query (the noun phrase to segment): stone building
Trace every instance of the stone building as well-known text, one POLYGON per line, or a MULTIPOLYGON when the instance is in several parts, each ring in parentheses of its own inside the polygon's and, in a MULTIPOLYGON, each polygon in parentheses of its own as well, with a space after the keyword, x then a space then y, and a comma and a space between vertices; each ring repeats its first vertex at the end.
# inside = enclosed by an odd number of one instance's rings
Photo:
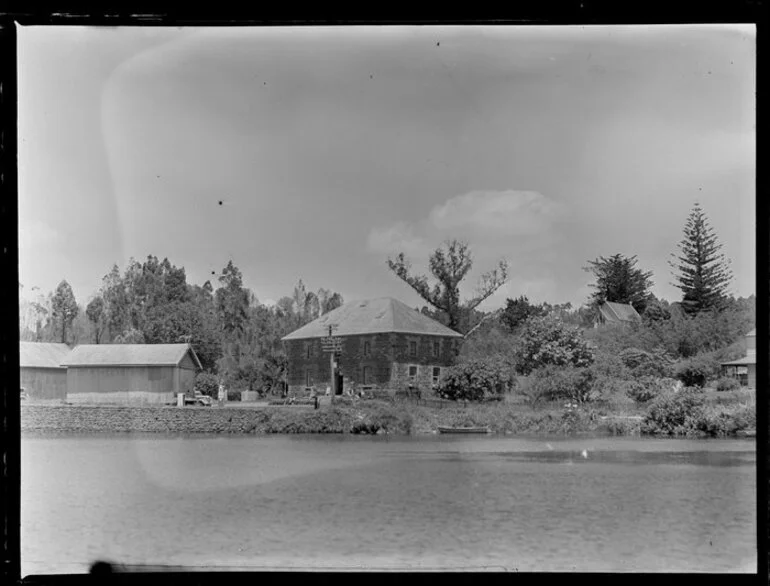
POLYGON ((334 389, 335 394, 357 393, 363 391, 371 395, 411 390, 428 391, 437 384, 446 368, 452 365, 460 347, 463 336, 393 298, 379 298, 369 300, 349 302, 306 325, 283 338, 288 360, 288 387, 290 393, 305 394, 314 390, 321 393, 334 389), (331 325, 333 337, 338 337, 340 350, 332 362, 332 353, 325 351, 324 339, 329 337, 331 325))
POLYGON ((66 367, 61 363, 70 352, 70 347, 62 343, 50 343, 20 342, 20 383, 26 398, 32 400, 47 400, 64 401, 66 397, 66 367))
POLYGON ((175 403, 177 392, 192 396, 195 376, 201 368, 200 361, 191 346, 187 344, 91 344, 76 346, 62 362, 67 368, 67 401, 73 403, 171 404, 175 403))

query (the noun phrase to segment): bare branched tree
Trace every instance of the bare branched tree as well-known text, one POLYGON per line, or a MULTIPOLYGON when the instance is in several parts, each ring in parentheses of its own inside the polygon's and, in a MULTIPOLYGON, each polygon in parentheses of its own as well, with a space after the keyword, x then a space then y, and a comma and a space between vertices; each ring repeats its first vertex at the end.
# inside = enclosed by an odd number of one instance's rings
POLYGON ((431 286, 426 276, 411 274, 411 264, 402 252, 393 259, 388 259, 387 264, 394 274, 410 286, 427 302, 438 310, 445 312, 448 318, 448 327, 457 331, 460 327, 462 312, 470 312, 502 286, 508 280, 508 262, 502 259, 496 268, 480 276, 474 297, 462 303, 460 299, 459 285, 469 272, 472 266, 472 257, 467 243, 456 240, 451 240, 444 243, 443 248, 439 248, 432 253, 429 260, 429 270, 437 282, 431 286))

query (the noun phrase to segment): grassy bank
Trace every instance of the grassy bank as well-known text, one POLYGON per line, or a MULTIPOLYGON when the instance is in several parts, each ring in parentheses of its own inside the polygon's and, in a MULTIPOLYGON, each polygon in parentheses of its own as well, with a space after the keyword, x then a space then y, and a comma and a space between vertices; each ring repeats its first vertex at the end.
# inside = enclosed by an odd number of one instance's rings
POLYGON ((127 432, 269 434, 325 433, 348 434, 421 434, 436 433, 439 426, 453 427, 478 426, 489 428, 493 433, 515 435, 601 434, 630 435, 642 434, 720 437, 735 435, 739 431, 754 428, 756 423, 755 408, 749 405, 680 404, 681 401, 661 402, 648 406, 613 410, 594 406, 571 409, 555 405, 536 408, 516 403, 452 404, 440 407, 376 401, 362 401, 355 404, 327 405, 317 410, 304 406, 267 406, 259 408, 153 407, 104 406, 26 405, 22 407, 22 432, 103 433, 127 432))

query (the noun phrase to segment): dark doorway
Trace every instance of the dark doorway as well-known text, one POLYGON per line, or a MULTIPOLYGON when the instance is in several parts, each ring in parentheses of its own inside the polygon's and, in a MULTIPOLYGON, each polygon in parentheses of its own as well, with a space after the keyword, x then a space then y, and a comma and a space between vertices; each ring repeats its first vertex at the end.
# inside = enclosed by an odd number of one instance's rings
POLYGON ((343 377, 339 372, 335 372, 335 394, 338 395, 342 395, 343 393, 343 377))

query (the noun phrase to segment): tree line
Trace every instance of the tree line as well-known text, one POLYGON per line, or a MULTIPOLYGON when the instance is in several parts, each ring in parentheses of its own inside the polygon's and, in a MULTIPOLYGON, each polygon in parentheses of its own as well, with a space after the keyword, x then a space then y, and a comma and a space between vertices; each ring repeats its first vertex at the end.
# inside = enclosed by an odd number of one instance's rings
MULTIPOLYGON (((679 250, 670 261, 676 286, 682 291, 682 300, 670 303, 651 294, 652 273, 637 267, 637 257, 618 254, 591 260, 584 269, 594 276, 593 293, 584 305, 533 303, 525 296, 506 299, 505 307, 488 313, 477 308, 508 280, 509 266, 504 260, 480 277, 474 293, 463 301, 458 287, 472 269, 473 259, 468 244, 455 240, 447 242, 430 256, 429 267, 433 282, 425 275, 415 273, 403 252, 387 262, 388 269, 427 302, 419 311, 466 335, 463 356, 513 354, 513 347, 525 339, 536 345, 538 335, 571 338, 547 324, 532 325, 533 320, 556 319, 560 327, 591 328, 598 305, 606 301, 631 304, 642 316, 642 322, 630 329, 592 334, 607 352, 630 347, 665 352, 677 360, 722 350, 734 354, 740 349, 733 344, 754 325, 755 298, 736 299, 726 293, 732 276, 718 240, 700 206, 696 204, 687 220, 679 250), (522 335, 529 323, 528 335, 522 335)), ((327 289, 309 291, 300 279, 290 296, 282 297, 273 307, 264 306, 244 284, 240 270, 230 261, 216 278, 216 289, 209 280, 202 285, 188 284, 184 268, 150 255, 143 263, 130 259, 122 274, 117 264, 103 277, 100 289, 84 308, 77 303, 70 285, 63 280, 53 292, 21 304, 20 339, 45 342, 86 343, 192 343, 205 369, 227 383, 243 388, 271 390, 280 386, 286 369, 286 359, 280 338, 344 303, 340 294, 327 289)))
MULTIPOLYGON (((537 338, 574 339, 562 330, 565 326, 582 329, 600 351, 617 352, 625 348, 635 348, 648 352, 663 352, 674 360, 690 359, 699 355, 708 355, 712 371, 716 360, 737 358, 742 352, 742 337, 754 326, 756 306, 756 297, 736 298, 728 293, 732 275, 729 261, 721 251, 722 247, 701 206, 696 202, 683 227, 683 237, 669 261, 674 285, 681 291, 681 299, 673 302, 657 298, 651 291, 653 273, 638 267, 638 257, 616 254, 587 261, 584 270, 593 276, 592 293, 583 306, 575 308, 570 304, 533 303, 525 295, 506 299, 505 307, 493 312, 479 312, 476 307, 506 282, 509 266, 502 260, 496 269, 482 275, 475 294, 465 302, 460 301, 459 285, 472 266, 472 259, 468 245, 452 239, 431 255, 429 262, 432 284, 426 275, 416 274, 403 253, 388 261, 389 268, 427 303, 420 311, 467 336, 462 353, 466 358, 499 355, 512 356, 525 338, 538 347, 537 338), (591 332, 599 306, 607 301, 632 305, 642 317, 641 322, 625 329, 591 332), (555 320, 560 324, 557 328, 548 320, 555 320)), ((522 364, 519 371, 526 373, 539 365, 522 364)))
POLYGON ((21 302, 20 336, 22 340, 43 342, 111 344, 148 343, 191 343, 205 369, 228 385, 244 389, 278 389, 284 379, 286 359, 280 340, 283 336, 343 304, 343 298, 339 293, 322 288, 312 292, 300 279, 290 296, 283 297, 272 307, 259 302, 254 293, 244 286, 241 272, 230 260, 216 279, 216 289, 209 280, 202 285, 188 283, 184 267, 176 267, 166 257, 162 261, 151 255, 142 263, 131 258, 122 273, 116 264, 103 278, 100 289, 85 306, 79 305, 68 282, 64 280, 48 295, 39 294, 33 302, 21 302))

